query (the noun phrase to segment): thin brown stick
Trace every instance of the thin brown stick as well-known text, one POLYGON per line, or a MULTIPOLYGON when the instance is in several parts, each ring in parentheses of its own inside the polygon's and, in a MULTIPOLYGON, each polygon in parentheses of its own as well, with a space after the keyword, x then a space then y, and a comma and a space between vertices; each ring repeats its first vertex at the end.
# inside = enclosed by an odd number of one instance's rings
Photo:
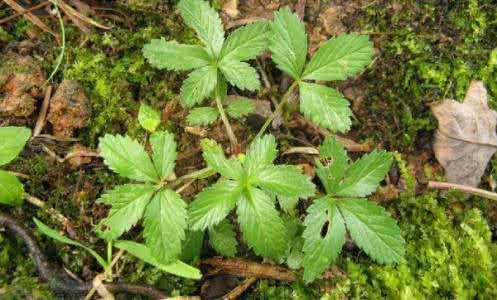
POLYGON ((111 27, 105 26, 80 13, 72 7, 64 2, 63 0, 58 0, 60 8, 66 13, 66 14, 71 15, 81 20, 82 21, 90 24, 101 29, 107 30, 111 29, 111 27))
POLYGON ((40 113, 37 120, 34 131, 33 132, 33 137, 37 137, 40 134, 44 127, 46 123, 46 118, 50 101, 51 97, 52 87, 53 86, 49 85, 46 90, 45 95, 40 113))
POLYGON ((223 300, 235 300, 239 298, 245 291, 257 281, 257 277, 250 277, 245 280, 242 284, 238 286, 223 297, 223 300))
POLYGON ((445 182, 429 181, 428 186, 428 188, 444 190, 449 190, 453 189, 458 190, 465 193, 478 196, 489 199, 497 201, 497 193, 495 193, 481 189, 463 185, 445 182))
POLYGON ((17 13, 5 18, 0 20, 0 25, 9 21, 25 14, 33 11, 43 7, 49 4, 51 2, 47 1, 45 1, 43 2, 38 4, 28 9, 26 9, 22 12, 17 12, 17 13))
POLYGON ((251 277, 268 279, 272 279, 289 282, 295 281, 295 276, 293 272, 286 268, 265 263, 259 263, 239 258, 230 258, 214 257, 201 261, 201 264, 210 266, 214 269, 214 273, 223 273, 241 277, 251 277))

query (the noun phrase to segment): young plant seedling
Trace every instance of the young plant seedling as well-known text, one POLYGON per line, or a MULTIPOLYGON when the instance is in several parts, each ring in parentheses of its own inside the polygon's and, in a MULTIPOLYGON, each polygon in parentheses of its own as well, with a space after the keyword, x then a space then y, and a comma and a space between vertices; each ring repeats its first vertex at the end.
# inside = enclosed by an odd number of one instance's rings
POLYGON ((99 202, 112 206, 108 216, 96 227, 100 235, 107 240, 115 240, 142 219, 144 229, 143 233, 147 246, 159 263, 167 264, 175 261, 180 255, 182 242, 185 238, 185 230, 187 226, 187 215, 186 204, 179 194, 167 187, 167 179, 173 172, 177 152, 173 134, 161 131, 151 134, 149 142, 153 153, 149 156, 142 145, 126 136, 108 134, 101 138, 99 146, 105 164, 111 169, 121 176, 139 182, 117 186, 100 197, 99 202))
MULTIPOLYGON (((143 54, 150 64, 158 68, 174 71, 181 71, 194 70, 183 83, 181 88, 180 97, 182 105, 191 108, 202 103, 204 99, 213 94, 217 106, 217 110, 211 107, 203 107, 192 110, 192 116, 188 118, 190 124, 201 125, 213 123, 220 115, 232 144, 236 146, 237 142, 223 107, 223 100, 227 94, 227 81, 242 90, 256 91, 260 88, 259 76, 256 70, 244 61, 253 59, 266 49, 267 41, 268 22, 258 22, 236 29, 225 41, 225 33, 218 13, 207 2, 200 0, 181 0, 178 5, 180 13, 185 23, 195 31, 203 46, 179 44, 175 41, 167 41, 163 39, 155 39, 143 47, 143 54)), ((246 104, 236 104, 242 106, 247 109, 246 104)))
POLYGON ((203 156, 209 167, 218 172, 222 176, 218 182, 199 193, 189 207, 189 220, 193 230, 204 230, 209 228, 211 236, 213 231, 226 230, 215 226, 221 223, 236 206, 237 219, 240 225, 244 239, 256 254, 277 259, 285 255, 288 247, 288 233, 283 221, 275 207, 275 196, 296 197, 304 198, 314 195, 315 187, 307 176, 303 175, 297 167, 288 165, 273 165, 277 155, 276 141, 273 136, 267 135, 253 141, 245 156, 227 159, 221 147, 213 141, 206 139, 202 141, 203 156))
POLYGON ((375 151, 350 164, 345 149, 336 140, 327 138, 320 148, 320 158, 328 163, 323 164, 317 159, 316 164, 316 172, 326 190, 325 196, 315 200, 307 210, 307 216, 304 221, 305 229, 303 233, 304 242, 303 251, 304 280, 309 283, 322 274, 327 267, 335 261, 345 243, 346 227, 354 243, 378 263, 389 263, 398 262, 404 253, 404 241, 395 220, 380 206, 364 198, 374 192, 389 170, 392 162, 392 155, 384 151, 375 151))
MULTIPOLYGON (((4 166, 14 160, 24 148, 31 135, 31 131, 29 129, 22 127, 0 127, 0 166, 4 166)), ((23 201, 24 190, 24 186, 15 175, 7 171, 0 170, 0 203, 10 205, 21 205, 23 201)))
POLYGON ((258 136, 262 135, 276 115, 280 113, 283 107, 298 86, 300 94, 300 111, 310 120, 318 125, 336 132, 347 132, 351 126, 351 117, 352 113, 349 107, 349 103, 340 92, 324 85, 310 82, 311 81, 322 81, 343 80, 360 72, 371 60, 373 53, 373 47, 367 36, 363 36, 355 34, 342 34, 325 42, 314 54, 308 63, 306 63, 308 48, 308 39, 303 22, 287 7, 276 12, 270 25, 269 40, 269 48, 272 53, 272 59, 278 68, 295 80, 283 97, 277 108, 261 129, 258 136))
POLYGON ((138 120, 141 126, 146 130, 151 133, 155 132, 161 121, 160 114, 150 106, 146 104, 141 104, 138 115, 138 120))

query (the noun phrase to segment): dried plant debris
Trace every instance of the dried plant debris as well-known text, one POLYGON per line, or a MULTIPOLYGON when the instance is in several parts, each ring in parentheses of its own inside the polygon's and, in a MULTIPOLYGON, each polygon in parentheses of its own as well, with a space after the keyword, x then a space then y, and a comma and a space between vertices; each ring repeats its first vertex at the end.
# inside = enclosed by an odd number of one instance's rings
POLYGON ((42 87, 46 79, 42 71, 39 63, 30 56, 23 56, 13 53, 7 53, 2 58, 2 64, 0 67, 0 116, 7 117, 28 117, 33 113, 36 107, 37 98, 42 96, 42 87))
POLYGON ((90 114, 89 109, 88 100, 83 89, 79 83, 71 80, 63 80, 51 100, 48 121, 53 125, 53 136, 61 138, 67 138, 72 137, 75 129, 83 128, 90 114))
POLYGON ((496 132, 497 112, 488 107, 487 91, 481 81, 473 81, 470 85, 463 103, 449 99, 433 104, 431 108, 440 125, 435 134, 434 151, 438 160, 445 169, 447 182, 476 187, 479 183, 489 161, 497 149, 497 136, 496 132))

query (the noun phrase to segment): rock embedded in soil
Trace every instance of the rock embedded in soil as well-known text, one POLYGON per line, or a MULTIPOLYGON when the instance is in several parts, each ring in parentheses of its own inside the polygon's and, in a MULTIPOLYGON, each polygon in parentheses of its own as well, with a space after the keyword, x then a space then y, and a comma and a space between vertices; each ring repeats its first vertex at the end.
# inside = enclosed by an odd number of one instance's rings
POLYGON ((82 87, 78 82, 71 80, 64 80, 59 86, 55 94, 51 99, 48 120, 52 125, 53 129, 53 136, 60 138, 68 138, 73 136, 75 130, 84 127, 90 115, 89 108, 89 101, 82 87))
POLYGON ((42 88, 46 78, 42 71, 39 63, 30 56, 23 56, 13 53, 8 53, 2 57, 2 64, 0 67, 0 116, 7 117, 29 117, 36 109, 37 98, 42 96, 42 88))

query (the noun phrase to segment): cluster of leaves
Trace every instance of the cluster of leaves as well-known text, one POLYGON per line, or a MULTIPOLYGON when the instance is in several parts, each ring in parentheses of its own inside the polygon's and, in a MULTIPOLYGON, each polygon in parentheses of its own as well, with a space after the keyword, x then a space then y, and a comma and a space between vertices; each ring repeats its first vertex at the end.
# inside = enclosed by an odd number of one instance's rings
MULTIPOLYGON (((31 131, 29 129, 22 127, 0 127, 0 166, 4 166, 14 160, 24 148, 31 135, 31 131)), ((23 185, 15 175, 6 171, 0 170, 0 203, 10 205, 21 205, 23 201, 24 187, 23 185)))

